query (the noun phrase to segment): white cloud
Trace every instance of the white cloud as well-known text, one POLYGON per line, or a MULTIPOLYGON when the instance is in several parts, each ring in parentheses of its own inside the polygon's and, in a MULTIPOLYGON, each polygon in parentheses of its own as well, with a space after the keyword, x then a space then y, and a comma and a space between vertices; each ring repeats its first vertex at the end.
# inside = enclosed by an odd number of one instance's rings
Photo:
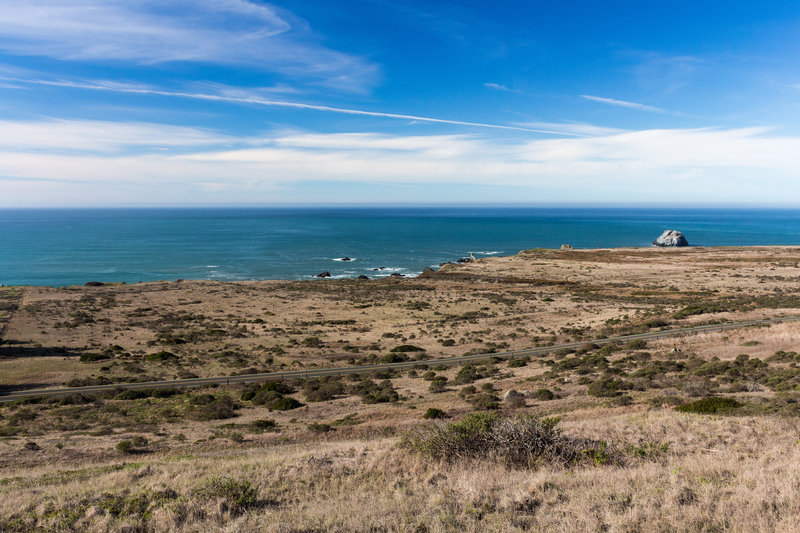
POLYGON ((177 126, 145 123, 120 123, 104 121, 76 121, 52 119, 51 120, 23 121, 0 120, 0 146, 8 150, 68 153, 78 151, 97 154, 113 153, 134 149, 140 150, 144 149, 155 150, 170 148, 195 148, 203 146, 218 146, 225 143, 241 142, 241 139, 223 135, 209 130, 177 126))
POLYGON ((629 101, 615 99, 589 95, 580 95, 581 98, 588 100, 615 106, 660 113, 665 113, 669 111, 662 108, 629 101))
POLYGON ((483 84, 485 87, 496 90, 506 92, 517 93, 521 93, 521 91, 513 89, 501 84, 489 82, 483 84))
MULTIPOLYGON (((122 194, 128 203, 151 203, 155 187, 163 203, 214 203, 223 189, 229 202, 279 201, 281 187, 304 187, 307 182, 348 182, 370 184, 465 184, 516 187, 528 197, 515 196, 508 201, 616 201, 623 197, 629 200, 665 202, 784 202, 800 196, 796 178, 800 172, 800 138, 778 136, 765 129, 686 129, 633 131, 586 138, 504 141, 465 135, 404 136, 369 133, 327 134, 304 132, 274 132, 255 137, 234 139, 205 130, 169 129, 153 124, 115 125, 76 121, 45 121, 40 124, 0 121, 0 205, 54 205, 83 197, 101 205, 122 194), (174 150, 160 150, 172 136, 174 150), (108 140, 97 138, 102 130, 109 131, 108 140)), ((304 189, 309 199, 314 199, 314 189, 304 189)), ((427 196, 419 201, 448 201, 427 196)))
POLYGON ((0 12, 0 49, 10 54, 47 56, 63 60, 109 60, 149 64, 174 61, 191 61, 230 65, 246 65, 346 90, 362 91, 377 83, 378 67, 366 59, 335 51, 315 43, 305 23, 278 8, 245 0, 174 0, 169 2, 113 0, 4 0, 0 12))

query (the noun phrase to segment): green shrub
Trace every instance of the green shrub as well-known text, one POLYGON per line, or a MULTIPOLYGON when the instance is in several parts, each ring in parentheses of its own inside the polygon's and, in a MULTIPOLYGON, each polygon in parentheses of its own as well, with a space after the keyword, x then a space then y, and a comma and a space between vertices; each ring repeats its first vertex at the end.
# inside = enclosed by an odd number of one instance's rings
POLYGON ((295 392, 294 388, 282 381, 273 381, 257 385, 251 385, 242 392, 240 398, 245 401, 250 401, 256 405, 266 405, 276 400, 281 398, 286 394, 290 394, 295 392))
POLYGON ((475 409, 492 410, 499 409, 500 405, 500 399, 496 395, 487 393, 483 393, 478 395, 474 396, 469 400, 472 405, 475 409))
POLYGON ((320 379, 311 379, 306 381, 303 386, 303 392, 307 401, 312 402, 317 402, 328 401, 334 399, 338 396, 345 394, 346 390, 345 386, 336 378, 322 378, 320 379))
POLYGON ((448 379, 444 376, 438 376, 430 382, 429 391, 433 393, 441 393, 447 391, 447 383, 448 379))
POLYGON ((472 385, 467 385, 463 387, 462 387, 460 391, 459 390, 459 395, 461 398, 465 398, 469 396, 473 395, 477 393, 477 389, 472 385))
POLYGON ((492 376, 498 372, 495 368, 471 363, 461 367, 454 379, 454 383, 459 384, 468 384, 480 379, 492 376))
POLYGON ((409 345, 405 344, 406 345, 400 345, 390 350, 390 352, 395 353, 420 352, 424 352, 424 349, 413 345, 409 345))
POLYGON ((544 388, 536 390, 533 394, 533 398, 540 401, 549 401, 555 399, 555 394, 551 390, 544 388))
POLYGON ((79 358, 79 362, 94 362, 102 360, 106 360, 111 358, 110 354, 100 353, 83 353, 79 358))
POLYGON ((744 405, 733 398, 719 397, 708 397, 696 401, 680 405, 674 408, 679 412, 699 414, 723 414, 728 413, 744 405))
POLYGON ((610 377, 604 377, 592 383, 588 386, 587 393, 590 395, 600 397, 613 397, 619 395, 621 390, 625 390, 631 388, 630 384, 610 377))
POLYGON ((423 416, 424 419, 441 419, 448 418, 446 414, 443 410, 436 408, 431 407, 427 409, 423 416))
POLYGON ((161 351, 149 354, 144 358, 148 361, 158 361, 163 362, 177 360, 178 356, 170 352, 166 351, 161 351))
POLYGON ((581 463, 604 464, 609 461, 611 453, 603 442, 597 442, 564 436, 557 427, 559 418, 547 418, 541 419, 529 416, 501 417, 494 413, 471 413, 460 421, 419 427, 402 436, 400 446, 432 459, 448 461, 494 459, 512 467, 532 468, 543 462, 567 465, 581 463))
POLYGON ((117 451, 127 454, 134 453, 134 448, 132 442, 128 440, 124 440, 117 443, 116 446, 117 451))
POLYGON ((529 357, 521 357, 519 358, 513 358, 508 361, 507 368, 517 368, 526 366, 529 360, 529 357))
POLYGON ((325 433, 335 431, 335 428, 328 424, 320 423, 312 423, 307 426, 309 430, 315 433, 325 433))
POLYGON ((290 397, 285 397, 277 399, 266 406, 271 409, 279 411, 283 411, 292 410, 303 406, 303 404, 294 398, 290 397))
POLYGON ((276 421, 272 419, 263 419, 259 420, 255 420, 250 423, 251 427, 258 430, 266 431, 276 429, 277 425, 276 421))
POLYGON ((387 379, 383 381, 379 384, 369 379, 363 379, 349 388, 349 393, 361 396, 363 402, 368 404, 394 402, 399 400, 399 395, 394 388, 391 381, 387 379))
POLYGON ((400 353, 391 353, 380 357, 376 362, 380 364, 385 364, 398 363, 408 361, 408 357, 404 354, 400 353))
POLYGON ((237 416, 235 410, 239 407, 235 401, 227 394, 223 394, 217 397, 209 394, 205 394, 195 396, 191 399, 194 406, 191 412, 192 416, 197 420, 205 421, 231 418, 237 416))
POLYGON ((218 477, 210 479, 201 487, 194 491, 194 496, 205 499, 223 500, 225 506, 234 514, 239 514, 244 511, 255 506, 257 502, 257 491, 254 489, 249 481, 240 481, 230 478, 223 478, 218 477))

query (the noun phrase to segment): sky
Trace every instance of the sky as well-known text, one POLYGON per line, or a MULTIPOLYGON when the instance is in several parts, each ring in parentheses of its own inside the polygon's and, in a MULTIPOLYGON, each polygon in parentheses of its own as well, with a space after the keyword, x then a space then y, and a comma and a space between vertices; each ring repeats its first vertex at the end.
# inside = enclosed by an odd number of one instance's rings
POLYGON ((551 1, 289 0, 274 3, 255 0, 36 0, 0 0, 0 207, 229 206, 320 204, 421 204, 800 205, 800 3, 789 1, 551 1))

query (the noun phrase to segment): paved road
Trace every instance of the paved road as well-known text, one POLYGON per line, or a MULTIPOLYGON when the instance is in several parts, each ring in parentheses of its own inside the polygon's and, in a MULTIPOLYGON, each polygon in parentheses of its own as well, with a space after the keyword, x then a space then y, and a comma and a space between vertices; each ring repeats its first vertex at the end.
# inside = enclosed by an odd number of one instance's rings
POLYGON ((220 385, 249 383, 276 380, 344 375, 358 373, 367 373, 393 369, 409 369, 421 364, 453 366, 496 358, 507 359, 542 354, 566 348, 576 348, 592 343, 600 345, 616 342, 625 342, 633 340, 650 340, 747 327, 766 326, 778 323, 800 320, 800 315, 793 316, 690 327, 584 341, 498 353, 471 355, 421 361, 319 369, 230 376, 147 382, 125 383, 93 386, 50 389, 34 389, 11 392, 0 396, 0 403, 26 398, 39 397, 64 396, 77 393, 93 393, 107 391, 122 387, 126 389, 148 389, 194 387, 216 384, 220 385))

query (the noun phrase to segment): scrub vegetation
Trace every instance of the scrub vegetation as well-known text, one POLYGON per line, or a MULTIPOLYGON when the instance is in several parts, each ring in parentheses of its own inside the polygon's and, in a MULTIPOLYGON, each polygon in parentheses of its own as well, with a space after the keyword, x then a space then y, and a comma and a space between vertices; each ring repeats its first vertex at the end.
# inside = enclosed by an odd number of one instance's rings
POLYGON ((62 288, 0 287, 0 392, 27 387, 116 383, 114 390, 0 403, 0 531, 603 531, 792 531, 800 519, 800 322, 597 345, 591 341, 605 336, 799 313, 800 250, 768 248, 703 250, 530 250, 515 256, 446 267, 439 273, 414 279, 223 283, 191 281, 62 288), (351 375, 196 388, 131 389, 133 381, 356 365, 378 365, 351 375), (499 351, 577 341, 577 345, 511 361, 491 356, 499 351), (485 353, 485 360, 457 366, 441 366, 437 357, 485 353), (398 372, 379 365, 401 360, 412 365, 398 372))

